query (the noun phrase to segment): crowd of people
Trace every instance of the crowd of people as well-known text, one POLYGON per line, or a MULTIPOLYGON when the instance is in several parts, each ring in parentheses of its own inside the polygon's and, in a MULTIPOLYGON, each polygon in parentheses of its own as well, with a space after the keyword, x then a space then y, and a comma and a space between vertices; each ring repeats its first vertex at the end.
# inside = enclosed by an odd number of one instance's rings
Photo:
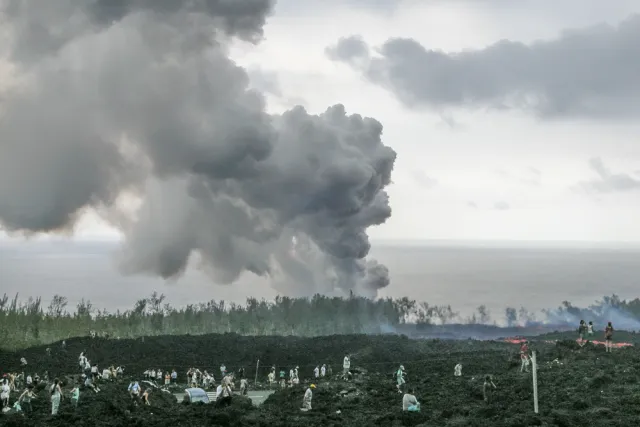
MULTIPOLYGON (((583 320, 581 320, 578 329, 579 338, 578 341, 580 346, 584 346, 592 340, 594 335, 594 326, 592 320, 587 323, 583 320)), ((613 348, 613 334, 614 330, 611 322, 609 321, 605 327, 604 332, 605 346, 606 352, 611 352, 613 348)))
MULTIPOLYGON (((242 366, 234 372, 229 372, 224 364, 219 366, 220 381, 217 385, 213 373, 193 367, 187 369, 181 378, 175 368, 166 370, 159 368, 150 368, 143 372, 145 389, 136 380, 129 383, 128 392, 135 403, 150 405, 150 397, 154 388, 169 392, 168 386, 185 385, 192 388, 201 388, 205 390, 216 390, 216 403, 222 406, 230 404, 234 393, 236 379, 240 380, 239 395, 247 395, 249 384, 242 366)), ((32 412, 31 402, 38 398, 36 390, 40 384, 44 384, 50 394, 51 414, 56 415, 64 397, 63 382, 56 378, 51 381, 46 370, 41 378, 37 372, 30 373, 27 361, 23 356, 20 360, 23 373, 6 373, 0 382, 0 397, 3 412, 13 410, 27 414, 32 412), (18 396, 10 406, 12 392, 18 396)), ((100 383, 116 381, 124 376, 124 367, 112 365, 100 370, 97 364, 89 362, 86 351, 82 351, 78 357, 79 374, 74 380, 68 393, 69 401, 74 408, 78 406, 81 389, 100 393, 100 383)), ((302 401, 302 411, 311 411, 313 395, 317 383, 326 378, 339 379, 347 382, 353 378, 350 355, 344 355, 342 374, 334 378, 331 366, 327 364, 319 364, 314 367, 309 379, 312 383, 305 390, 302 401)), ((420 404, 416 397, 414 388, 407 389, 406 368, 401 364, 394 374, 398 393, 402 394, 402 410, 412 412, 420 411, 420 404)), ((280 368, 279 373, 273 365, 267 377, 269 386, 292 387, 300 384, 300 366, 288 369, 280 368)), ((594 323, 581 320, 578 330, 579 336, 578 342, 581 347, 587 344, 594 336, 594 323)), ((521 373, 528 373, 531 363, 531 354, 528 341, 523 341, 520 347, 521 373)), ((481 389, 484 400, 490 403, 492 394, 497 388, 491 376, 486 375, 481 389)), ((613 325, 609 321, 604 330, 605 347, 607 352, 611 352, 613 339, 613 325)), ((454 368, 454 377, 462 377, 462 364, 457 363, 454 368)), ((66 352, 66 342, 62 341, 62 350, 66 352)), ((48 347, 45 352, 50 356, 52 351, 48 347)))

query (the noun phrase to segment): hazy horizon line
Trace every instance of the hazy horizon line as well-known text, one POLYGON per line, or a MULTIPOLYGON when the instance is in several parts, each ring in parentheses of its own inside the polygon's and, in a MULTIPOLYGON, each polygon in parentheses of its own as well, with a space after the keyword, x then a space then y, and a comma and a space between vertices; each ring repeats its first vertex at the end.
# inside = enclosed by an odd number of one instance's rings
MULTIPOLYGON (((569 240, 547 240, 489 239, 379 239, 372 238, 370 241, 372 246, 385 247, 440 247, 495 248, 545 248, 554 249, 558 248, 597 249, 640 249, 640 241, 621 241, 569 240)), ((122 242, 122 239, 79 238, 56 236, 38 236, 33 238, 0 238, 0 246, 26 245, 33 244, 46 244, 79 245, 85 244, 116 245, 122 242)))

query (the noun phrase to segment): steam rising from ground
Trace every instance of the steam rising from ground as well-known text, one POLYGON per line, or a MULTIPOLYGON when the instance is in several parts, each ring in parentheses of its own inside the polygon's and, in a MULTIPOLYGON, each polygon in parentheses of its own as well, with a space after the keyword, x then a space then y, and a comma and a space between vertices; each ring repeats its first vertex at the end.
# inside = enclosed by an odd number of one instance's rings
POLYGON ((7 232, 28 234, 72 230, 80 214, 92 207, 124 232, 126 240, 122 253, 122 268, 129 273, 152 273, 169 279, 183 273, 193 253, 217 283, 232 283, 245 271, 272 278, 278 290, 296 296, 324 293, 372 295, 389 283, 387 268, 366 258, 370 247, 366 231, 372 225, 382 224, 392 214, 384 188, 389 184, 396 153, 381 142, 382 126, 377 120, 346 114, 344 107, 336 104, 321 115, 311 115, 299 106, 279 116, 266 114, 263 95, 248 89, 248 74, 229 59, 226 47, 233 38, 256 42, 262 37, 265 20, 273 7, 270 0, 60 0, 55 2, 0 0, 1 18, 14 85, 5 90, 0 99, 0 223, 7 232), (143 200, 140 209, 132 216, 120 204, 125 193, 143 200))

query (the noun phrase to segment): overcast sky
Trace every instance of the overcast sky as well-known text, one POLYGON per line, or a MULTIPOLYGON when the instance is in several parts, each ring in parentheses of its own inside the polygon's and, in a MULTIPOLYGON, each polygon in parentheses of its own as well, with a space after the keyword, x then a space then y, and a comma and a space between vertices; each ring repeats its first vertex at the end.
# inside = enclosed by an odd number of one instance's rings
MULTIPOLYGON (((230 56, 249 71, 252 86, 267 94, 268 112, 279 113, 300 104, 316 115, 335 103, 345 104, 346 111, 376 118, 384 125, 383 141, 398 153, 389 190, 392 216, 384 225, 369 229, 372 239, 411 240, 442 239, 640 241, 637 218, 640 214, 640 21, 640 1, 563 0, 381 1, 369 0, 280 0, 267 23, 261 44, 234 42, 230 56)), ((90 214, 76 227, 78 238, 117 237, 117 233, 90 214)))

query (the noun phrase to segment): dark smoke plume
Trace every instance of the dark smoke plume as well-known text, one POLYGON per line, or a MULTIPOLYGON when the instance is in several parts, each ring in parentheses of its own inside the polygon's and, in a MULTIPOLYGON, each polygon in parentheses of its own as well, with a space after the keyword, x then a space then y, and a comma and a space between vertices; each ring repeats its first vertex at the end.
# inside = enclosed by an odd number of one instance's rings
POLYGON ((372 297, 389 282, 387 268, 366 258, 370 247, 366 230, 370 226, 384 223, 391 213, 386 192, 396 154, 381 142, 382 125, 377 120, 347 114, 341 104, 313 116, 299 106, 279 116, 266 114, 263 95, 248 88, 248 74, 228 58, 226 46, 234 38, 256 43, 263 37, 263 25, 273 6, 269 0, 58 0, 54 2, 35 0, 0 0, 7 59, 11 65, 12 85, 0 96, 0 224, 8 233, 42 233, 72 230, 77 219, 88 207, 96 210, 126 234, 121 263, 126 272, 155 274, 167 278, 179 277, 194 255, 217 283, 233 283, 244 271, 270 277, 278 290, 294 295, 354 293, 372 297), (122 203, 131 194, 142 204, 132 216, 122 203))

